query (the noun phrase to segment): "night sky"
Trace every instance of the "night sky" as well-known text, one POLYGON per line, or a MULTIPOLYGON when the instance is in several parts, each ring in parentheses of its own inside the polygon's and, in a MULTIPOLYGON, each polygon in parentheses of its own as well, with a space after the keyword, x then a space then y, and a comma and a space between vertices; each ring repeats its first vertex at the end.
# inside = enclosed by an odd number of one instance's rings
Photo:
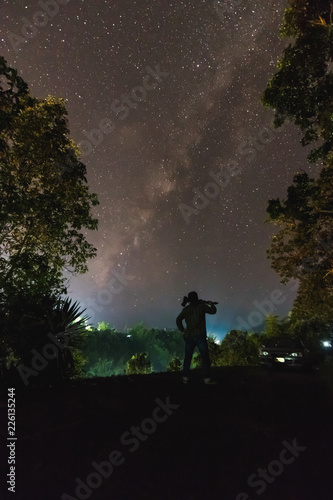
POLYGON ((89 262, 89 273, 69 279, 69 295, 86 307, 94 325, 104 319, 121 330, 142 321, 149 327, 174 327, 183 295, 195 289, 201 298, 219 301, 218 313, 208 318, 208 332, 221 336, 240 325, 261 326, 263 318, 263 300, 267 310, 283 317, 289 312, 296 294, 295 287, 282 285, 265 254, 272 235, 277 229, 265 223, 268 199, 285 196, 294 174, 302 168, 315 175, 320 167, 306 163, 307 149, 301 147, 299 130, 290 123, 281 130, 272 131, 273 112, 261 106, 260 98, 286 43, 277 37, 286 2, 273 0, 245 1, 115 0, 53 0, 34 2, 3 0, 1 4, 1 53, 28 83, 32 93, 40 99, 50 95, 66 98, 71 137, 81 145, 90 190, 99 194, 100 205, 93 212, 99 219, 99 230, 87 234, 88 240, 98 248, 97 257, 89 262))

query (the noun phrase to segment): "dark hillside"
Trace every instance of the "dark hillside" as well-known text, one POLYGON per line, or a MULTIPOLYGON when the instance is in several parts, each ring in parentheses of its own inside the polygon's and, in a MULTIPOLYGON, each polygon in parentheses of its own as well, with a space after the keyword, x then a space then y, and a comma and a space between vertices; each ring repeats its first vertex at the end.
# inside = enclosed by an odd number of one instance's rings
MULTIPOLYGON (((78 382, 57 389, 31 390, 17 395, 17 491, 15 495, 7 492, 7 498, 18 500, 54 500, 78 498, 96 500, 216 500, 251 500, 259 498, 265 500, 308 500, 333 498, 332 467, 333 463, 332 396, 317 374, 278 372, 269 373, 258 368, 226 368, 216 369, 214 375, 218 382, 217 386, 203 386, 199 372, 195 372, 192 383, 188 386, 182 385, 180 375, 166 373, 78 382), (76 491, 78 477, 82 488, 76 491)), ((1 408, 1 428, 6 429, 6 406, 1 408)), ((2 438, 2 451, 6 446, 2 438)))

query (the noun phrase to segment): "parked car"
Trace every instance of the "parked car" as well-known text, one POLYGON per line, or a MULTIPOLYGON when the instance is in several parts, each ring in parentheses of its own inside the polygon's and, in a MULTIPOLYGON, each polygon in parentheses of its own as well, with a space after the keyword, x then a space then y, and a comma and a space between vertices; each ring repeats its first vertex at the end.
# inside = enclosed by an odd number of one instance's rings
POLYGON ((293 337, 278 337, 274 338, 270 338, 264 341, 259 351, 260 364, 267 367, 280 366, 299 368, 312 366, 312 356, 309 350, 304 344, 301 339, 293 337))

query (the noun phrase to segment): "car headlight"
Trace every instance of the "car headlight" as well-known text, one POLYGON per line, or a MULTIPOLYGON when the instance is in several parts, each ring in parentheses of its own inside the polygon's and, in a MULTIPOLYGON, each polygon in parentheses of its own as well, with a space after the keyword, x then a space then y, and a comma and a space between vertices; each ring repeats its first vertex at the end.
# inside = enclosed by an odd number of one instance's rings
POLYGON ((299 352, 294 352, 290 354, 290 356, 295 357, 302 357, 303 355, 303 353, 299 352))
POLYGON ((268 356, 270 354, 266 351, 261 351, 261 355, 266 356, 268 356))

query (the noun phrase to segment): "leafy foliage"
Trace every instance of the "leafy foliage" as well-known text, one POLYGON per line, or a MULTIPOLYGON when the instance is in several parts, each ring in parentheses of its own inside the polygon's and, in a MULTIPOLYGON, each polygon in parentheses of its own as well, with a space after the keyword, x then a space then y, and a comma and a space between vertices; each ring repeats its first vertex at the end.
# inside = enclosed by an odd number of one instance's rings
MULTIPOLYGON (((219 345, 216 341, 216 337, 212 336, 207 338, 210 361, 212 367, 235 365, 254 365, 258 364, 259 356, 259 347, 260 343, 258 334, 249 334, 245 332, 237 330, 231 330, 225 337, 219 345)), ((201 358, 198 353, 194 358, 194 363, 196 367, 201 367, 201 358)))
POLYGON ((285 318, 280 319, 277 315, 270 314, 265 318, 264 325, 264 329, 262 333, 266 338, 278 337, 292 335, 291 324, 291 316, 289 315, 285 318))
MULTIPOLYGON (((140 363, 144 359, 149 360, 151 364, 150 368, 143 363, 143 370, 159 372, 170 371, 181 371, 184 352, 184 342, 179 330, 164 330, 148 329, 142 323, 133 327, 126 334, 118 332, 113 328, 102 330, 93 329, 87 332, 84 350, 84 354, 88 359, 86 370, 88 376, 110 376, 122 374, 129 369, 128 359, 136 366, 138 356, 145 352, 145 357, 140 358, 140 363)), ((234 330, 224 338, 221 344, 217 343, 215 336, 209 336, 207 340, 211 363, 212 367, 228 365, 254 365, 258 363, 258 357, 260 341, 260 336, 256 334, 250 334, 234 330)), ((195 369, 201 366, 201 358, 199 353, 192 358, 192 365, 195 369)))
POLYGON ((47 331, 56 334, 61 334, 67 339, 70 346, 76 348, 82 348, 83 338, 86 335, 86 325, 89 319, 88 315, 82 316, 85 310, 81 310, 78 302, 73 302, 71 299, 67 298, 66 299, 59 301, 52 310, 48 313, 43 322, 47 331))
POLYGON ((4 363, 8 368, 10 364, 15 367, 22 363, 30 368, 35 349, 41 356, 44 351, 45 346, 56 343, 56 336, 59 343, 55 358, 48 360, 47 368, 42 370, 36 379, 40 383, 49 380, 60 380, 64 378, 76 378, 83 375, 87 358, 83 351, 86 334, 86 316, 82 316, 83 312, 77 302, 72 302, 69 298, 58 301, 41 316, 41 311, 34 315, 28 312, 21 318, 21 322, 12 324, 10 333, 2 343, 3 348, 1 358, 4 363))
POLYGON ((111 325, 108 323, 104 321, 100 322, 99 321, 97 329, 100 331, 108 330, 112 329, 111 325))
POLYGON ((94 365, 90 367, 86 374, 87 377, 106 377, 110 376, 110 373, 113 373, 113 360, 108 360, 104 358, 99 358, 98 362, 94 364, 94 365))
POLYGON ((254 365, 258 364, 259 356, 260 336, 257 334, 251 334, 237 330, 231 330, 225 337, 221 343, 221 360, 223 365, 254 365))
POLYGON ((151 373, 153 369, 150 361, 148 357, 148 353, 146 352, 140 352, 142 353, 137 353, 131 357, 131 358, 127 363, 127 373, 132 375, 135 374, 146 374, 151 373))
POLYGON ((97 196, 88 191, 85 165, 80 161, 78 148, 69 137, 65 101, 50 96, 43 100, 35 98, 30 94, 27 84, 17 75, 17 71, 8 67, 4 59, 0 58, 0 241, 0 305, 3 315, 9 316, 21 302, 43 306, 47 297, 58 298, 66 291, 63 270, 80 274, 87 270, 86 261, 96 254, 96 249, 88 243, 81 230, 86 229, 93 230, 97 228, 97 220, 91 216, 92 207, 98 204, 97 196))
POLYGON ((290 323, 289 332, 291 336, 295 336, 301 339, 309 349, 319 349, 321 340, 324 340, 331 337, 332 333, 331 326, 319 317, 301 318, 293 317, 290 323))
POLYGON ((182 366, 182 362, 179 357, 175 356, 176 357, 173 357, 169 363, 168 368, 167 366, 167 371, 172 372, 178 372, 180 371, 182 366))
POLYGON ((146 327, 141 323, 133 327, 126 333, 119 332, 113 327, 103 328, 106 324, 102 321, 97 328, 87 332, 86 338, 83 351, 88 360, 86 368, 88 373, 99 372, 104 365, 105 374, 107 369, 109 370, 105 376, 109 376, 123 374, 127 368, 127 362, 134 354, 142 352, 147 352, 150 360, 154 367, 154 371, 161 372, 165 371, 173 357, 182 357, 184 349, 184 342, 180 333, 176 330, 159 330, 146 327), (108 365, 105 363, 111 359, 112 364, 108 365), (102 365, 100 369, 98 365, 102 365))
POLYGON ((88 360, 86 368, 88 374, 99 373, 103 371, 103 376, 109 376, 122 373, 126 370, 126 361, 135 353, 129 350, 129 338, 124 334, 118 332, 114 329, 98 330, 94 328, 87 332, 83 351, 88 360), (107 364, 110 360, 111 364, 107 364))
POLYGON ((333 167, 324 167, 317 180, 309 178, 308 174, 303 173, 295 175, 293 185, 288 188, 288 196, 286 200, 281 202, 279 199, 270 201, 267 211, 269 215, 268 220, 282 229, 273 237, 272 243, 267 253, 271 261, 272 268, 281 276, 283 283, 295 277, 300 283, 297 297, 294 304, 294 312, 298 317, 302 314, 308 318, 310 314, 315 317, 319 315, 333 321, 332 297, 333 293, 333 167))
POLYGON ((86 365, 88 361, 88 359, 84 354, 81 348, 72 348, 71 351, 73 359, 74 366, 72 370, 70 371, 68 375, 72 378, 77 379, 84 377, 86 372, 86 365))
POLYGON ((294 38, 284 51, 283 56, 278 63, 277 71, 273 76, 264 93, 262 100, 263 104, 275 110, 275 126, 280 126, 288 119, 297 125, 303 133, 302 145, 315 145, 308 157, 309 161, 323 160, 323 165, 318 179, 311 179, 306 172, 297 173, 293 180, 293 185, 289 187, 286 200, 275 199, 270 201, 267 209, 269 222, 278 226, 280 230, 275 236, 267 253, 273 267, 285 282, 293 278, 298 279, 300 284, 292 315, 299 320, 302 315, 309 320, 310 315, 315 321, 320 313, 323 320, 332 322, 333 268, 333 82, 333 3, 326 0, 293 0, 285 11, 281 36, 294 38))
POLYGON ((316 275, 310 275, 310 277, 301 281, 291 314, 291 318, 292 322, 302 321, 311 324, 321 325, 319 330, 324 331, 331 327, 333 332, 333 299, 332 288, 323 287, 323 282, 321 278, 316 275))
POLYGON ((307 1, 309 0, 293 0, 285 11, 281 36, 294 38, 293 42, 286 47, 282 57, 278 63, 277 71, 270 81, 264 93, 262 101, 264 105, 275 110, 275 124, 278 128, 288 119, 294 122, 303 132, 302 144, 306 145, 320 141, 321 145, 309 153, 309 160, 314 161, 326 158, 333 146, 333 73, 332 69, 333 53, 333 26, 332 22, 333 4, 325 0, 307 1))
POLYGON ((283 282, 291 278, 302 279, 312 273, 322 280, 322 286, 331 287, 333 282, 333 223, 333 168, 328 167, 322 169, 318 180, 310 179, 307 173, 299 173, 294 178, 293 185, 288 188, 288 196, 285 201, 275 200, 270 200, 267 210, 269 216, 268 221, 282 228, 278 234, 273 238, 272 244, 267 253, 272 262, 272 267, 281 275, 283 282))

